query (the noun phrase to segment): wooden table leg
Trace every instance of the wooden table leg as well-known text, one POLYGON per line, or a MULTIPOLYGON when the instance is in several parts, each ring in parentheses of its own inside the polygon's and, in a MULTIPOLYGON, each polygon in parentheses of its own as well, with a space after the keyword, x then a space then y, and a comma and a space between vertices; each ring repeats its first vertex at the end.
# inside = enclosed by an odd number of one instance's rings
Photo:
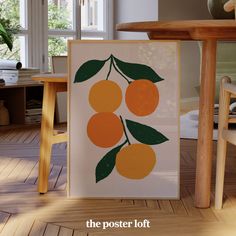
POLYGON ((213 122, 214 108, 215 88, 216 66, 216 51, 217 43, 215 39, 210 39, 203 42, 202 57, 201 85, 200 98, 199 124, 197 154, 196 173, 195 196, 195 206, 201 208, 208 208, 210 205, 211 177, 213 149, 213 122))
POLYGON ((53 133, 54 117, 55 105, 56 91, 56 87, 55 83, 44 82, 44 87, 43 103, 42 114, 41 132, 40 149, 39 171, 38 191, 41 193, 46 193, 48 190, 48 181, 50 166, 51 153, 52 143, 53 133))

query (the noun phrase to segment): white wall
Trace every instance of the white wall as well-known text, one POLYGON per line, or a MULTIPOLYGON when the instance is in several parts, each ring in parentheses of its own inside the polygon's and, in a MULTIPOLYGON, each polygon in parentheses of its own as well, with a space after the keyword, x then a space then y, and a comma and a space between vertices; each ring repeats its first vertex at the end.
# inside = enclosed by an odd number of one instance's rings
MULTIPOLYGON (((206 19, 211 19, 207 6, 207 0, 114 0, 114 22, 115 24, 127 22, 140 21, 163 20, 183 20, 206 19)), ((181 99, 188 99, 194 98, 199 96, 196 89, 199 85, 200 71, 200 50, 198 42, 192 42, 181 42, 181 67, 182 72, 181 91, 181 99)), ((148 39, 146 34, 139 33, 115 32, 115 39, 148 39)))
POLYGON ((188 20, 207 19, 211 19, 211 17, 208 11, 207 4, 207 0, 159 0, 159 20, 188 20))
MULTIPOLYGON (((181 99, 189 99, 193 97, 199 97, 195 87, 199 86, 200 70, 200 51, 199 46, 197 42, 181 42, 181 68, 182 72, 181 91, 181 99)), ((159 10, 158 14, 159 16, 159 20, 185 20, 208 19, 212 19, 208 11, 207 4, 207 0, 159 0, 159 10)))
MULTIPOLYGON (((115 24, 128 22, 141 21, 154 21, 158 19, 158 0, 114 0, 114 22, 115 24)), ((115 39, 124 39, 122 40, 129 39, 148 39, 147 35, 144 33, 120 32, 116 32, 115 30, 114 36, 115 34, 115 39)))

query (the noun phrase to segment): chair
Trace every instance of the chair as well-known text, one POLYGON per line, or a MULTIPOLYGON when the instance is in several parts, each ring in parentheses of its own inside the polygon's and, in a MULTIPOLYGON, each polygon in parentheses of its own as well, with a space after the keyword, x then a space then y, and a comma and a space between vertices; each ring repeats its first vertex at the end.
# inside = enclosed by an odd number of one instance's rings
MULTIPOLYGON (((55 96, 57 96, 56 101, 56 122, 59 123, 63 123, 67 122, 67 92, 60 92, 55 96)), ((52 73, 67 73, 67 56, 52 56, 51 60, 52 64, 52 73)))
POLYGON ((220 92, 219 118, 218 129, 218 135, 217 152, 216 175, 216 179, 215 202, 215 209, 222 209, 223 192, 224 184, 225 164, 226 158, 227 142, 231 143, 236 145, 236 130, 228 130, 228 123, 236 123, 235 119, 229 117, 229 113, 230 99, 236 96, 236 85, 231 84, 231 79, 228 77, 223 77, 221 81, 220 92))
POLYGON ((67 73, 67 56, 52 56, 51 60, 52 64, 52 73, 67 73))

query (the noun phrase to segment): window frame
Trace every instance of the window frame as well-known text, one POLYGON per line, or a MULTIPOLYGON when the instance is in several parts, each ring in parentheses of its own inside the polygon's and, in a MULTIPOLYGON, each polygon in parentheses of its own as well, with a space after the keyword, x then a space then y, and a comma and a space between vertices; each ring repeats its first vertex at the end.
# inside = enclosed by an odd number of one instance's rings
POLYGON ((87 31, 81 30, 81 18, 80 20, 81 8, 80 1, 78 0, 71 0, 74 2, 73 19, 73 28, 70 30, 64 30, 48 29, 48 1, 46 0, 42 0, 43 4, 43 30, 42 34, 44 38, 43 41, 44 43, 42 47, 43 47, 43 51, 41 69, 42 67, 43 71, 47 71, 48 69, 48 38, 51 37, 71 37, 74 39, 79 39, 87 37, 92 38, 114 39, 113 38, 113 0, 104 0, 104 31, 87 31))
POLYGON ((114 14, 113 10, 114 8, 114 4, 113 0, 104 0, 103 12, 105 13, 104 16, 104 20, 103 31, 85 30, 81 30, 81 37, 84 38, 102 38, 105 40, 112 40, 113 38, 113 23, 114 25, 113 16, 114 14))
POLYGON ((81 9, 80 0, 71 0, 74 1, 73 18, 73 28, 70 30, 48 30, 48 0, 25 0, 26 7, 25 14, 26 28, 22 28, 18 34, 18 36, 25 36, 25 57, 26 67, 39 67, 42 72, 48 71, 48 37, 72 37, 73 39, 90 38, 101 38, 109 40, 113 39, 113 0, 104 0, 104 31, 81 30, 81 21, 80 17, 81 9))
MULTIPOLYGON (((21 46, 22 46, 20 43, 20 51, 23 51, 20 55, 23 66, 29 66, 29 56, 31 52, 30 51, 30 42, 29 38, 31 26, 30 28, 30 22, 29 18, 31 9, 31 1, 27 0, 19 0, 19 11, 20 21, 18 24, 22 23, 21 22, 22 17, 23 18, 24 26, 19 28, 19 31, 15 36, 24 38, 24 45, 23 49, 21 46), (23 53, 23 58, 22 56, 23 53)), ((14 46, 14 41, 13 43, 13 48, 14 46)))

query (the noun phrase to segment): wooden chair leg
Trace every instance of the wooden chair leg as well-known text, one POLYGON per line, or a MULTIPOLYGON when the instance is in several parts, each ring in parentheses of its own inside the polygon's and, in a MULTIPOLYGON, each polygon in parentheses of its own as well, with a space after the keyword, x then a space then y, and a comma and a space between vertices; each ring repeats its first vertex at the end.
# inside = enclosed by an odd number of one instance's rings
POLYGON ((216 179, 215 200, 215 208, 217 209, 221 209, 222 207, 223 193, 224 184, 225 164, 227 147, 227 143, 225 139, 223 139, 222 134, 222 133, 224 129, 228 129, 228 119, 230 100, 230 93, 224 90, 224 84, 226 83, 230 83, 231 81, 229 77, 224 77, 221 82, 220 95, 219 115, 218 128, 218 137, 217 150, 216 171, 216 179))
POLYGON ((42 115, 41 132, 40 153, 39 168, 39 172, 38 191, 41 193, 46 193, 48 190, 48 180, 50 168, 51 153, 52 145, 53 132, 54 118, 55 105, 56 93, 56 84, 52 83, 45 82, 44 87, 43 104, 42 115))

